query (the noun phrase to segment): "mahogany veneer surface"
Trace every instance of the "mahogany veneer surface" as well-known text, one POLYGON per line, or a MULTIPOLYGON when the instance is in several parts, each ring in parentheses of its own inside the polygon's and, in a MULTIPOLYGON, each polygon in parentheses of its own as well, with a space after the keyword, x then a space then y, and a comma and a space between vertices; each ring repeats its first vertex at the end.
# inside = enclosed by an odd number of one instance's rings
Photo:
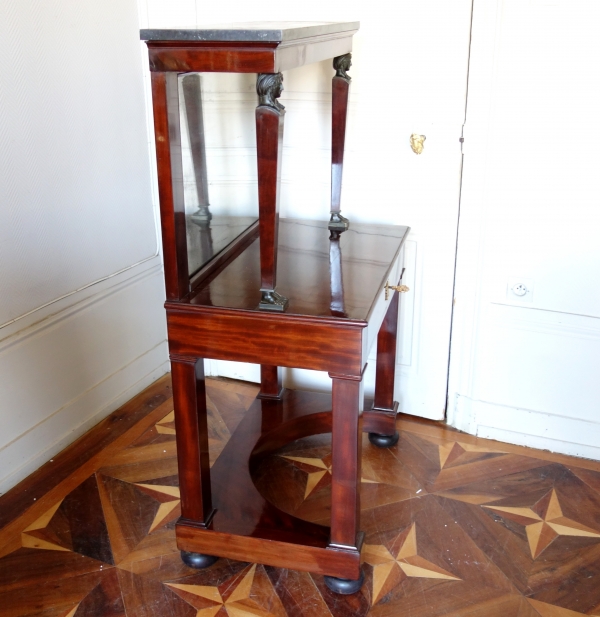
POLYGON ((349 53, 352 49, 352 37, 359 28, 359 22, 249 22, 216 25, 205 29, 147 29, 139 31, 141 39, 147 41, 151 71, 200 72, 276 73, 349 53))
MULTIPOLYGON (((280 219, 278 251, 277 291, 290 300, 286 315, 293 314, 324 317, 332 317, 332 275, 341 271, 343 282, 343 308, 347 319, 366 320, 374 300, 384 287, 390 266, 399 251, 408 231, 408 227, 365 224, 352 224, 349 230, 342 233, 338 243, 330 240, 326 221, 280 219), (332 251, 341 255, 341 269, 331 269, 330 263, 332 251)), ((259 239, 256 239, 249 247, 227 266, 207 285, 191 298, 190 303, 195 305, 224 307, 249 310, 256 309, 260 300, 260 278, 259 239)), ((389 281, 393 286, 398 281, 389 281)))
MULTIPOLYGON (((362 552, 366 581, 360 593, 345 597, 330 593, 320 575, 222 559, 206 570, 196 571, 182 564, 176 547, 174 526, 180 510, 172 400, 156 398, 166 392, 164 381, 126 407, 126 414, 138 420, 123 431, 92 456, 82 458, 78 448, 53 459, 62 472, 55 480, 46 473, 35 482, 37 497, 0 529, 0 616, 5 617, 111 617, 124 616, 239 617, 251 615, 286 617, 348 617, 356 615, 434 617, 568 617, 600 614, 600 463, 475 438, 433 423, 400 415, 400 442, 389 449, 374 448, 364 436, 361 484, 362 499, 361 528, 366 534, 362 552)), ((326 434, 297 440, 261 458, 252 470, 259 494, 285 512, 311 523, 327 524, 330 516, 331 438, 326 434)), ((208 379, 207 383, 210 459, 214 463, 254 400, 258 388, 251 384, 208 379)), ((19 503, 10 492, 0 498, 0 511, 19 503)), ((314 395, 324 407, 329 395, 314 395)))
POLYGON ((256 221, 258 217, 240 217, 216 215, 212 217, 209 225, 203 227, 193 222, 190 217, 186 217, 186 233, 188 248, 188 266, 191 277, 205 264, 212 259, 256 221))

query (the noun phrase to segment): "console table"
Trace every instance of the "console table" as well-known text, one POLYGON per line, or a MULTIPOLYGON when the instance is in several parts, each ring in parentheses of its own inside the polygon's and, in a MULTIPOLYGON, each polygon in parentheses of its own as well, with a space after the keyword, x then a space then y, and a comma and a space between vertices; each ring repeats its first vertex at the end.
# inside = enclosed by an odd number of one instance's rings
POLYGON ((210 566, 219 556, 324 574, 327 585, 338 593, 356 593, 362 584, 360 514, 361 431, 368 431, 372 443, 385 448, 398 440, 395 425, 398 404, 393 401, 399 291, 408 291, 402 284, 401 251, 408 227, 348 223, 340 208, 351 46, 358 22, 233 24, 197 30, 141 30, 149 48, 167 300, 166 308, 173 387, 182 513, 175 530, 184 563, 199 568, 210 566), (200 235, 201 257, 188 255, 189 220, 184 206, 178 74, 210 71, 257 73, 258 104, 256 114, 259 220, 217 222, 209 210, 201 113, 186 99, 191 142, 197 141, 194 162, 200 207, 193 220, 200 235), (333 57, 332 118, 332 183, 329 221, 278 220, 284 109, 278 100, 282 89, 282 71, 333 57), (332 486, 331 527, 303 521, 277 509, 262 497, 251 480, 251 470, 261 459, 296 438, 332 432, 332 486), (261 364, 261 391, 211 470, 209 466, 203 358, 261 364), (326 371, 332 380, 332 396, 282 389, 281 366, 326 371), (373 407, 363 411, 362 382, 369 350, 377 342, 376 386, 373 407), (220 235, 220 243, 213 243, 213 230, 220 235))

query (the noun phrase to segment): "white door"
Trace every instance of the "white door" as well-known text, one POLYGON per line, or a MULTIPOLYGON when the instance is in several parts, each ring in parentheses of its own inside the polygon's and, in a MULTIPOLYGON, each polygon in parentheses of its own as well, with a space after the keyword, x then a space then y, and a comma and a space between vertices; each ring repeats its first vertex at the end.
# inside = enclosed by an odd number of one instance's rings
POLYGON ((475 0, 469 93, 465 139, 463 195, 458 246, 456 301, 451 367, 449 421, 461 429, 487 437, 600 459, 600 424, 598 420, 600 344, 600 256, 598 237, 600 218, 600 4, 594 0, 475 0))
MULTIPOLYGON (((441 420, 445 414, 454 268, 462 155, 460 140, 464 119, 470 28, 471 0, 418 0, 354 2, 308 0, 300 4, 267 1, 212 3, 181 2, 181 12, 175 15, 151 1, 144 16, 149 27, 163 27, 200 24, 226 22, 235 14, 235 21, 279 19, 296 20, 360 20, 361 27, 354 40, 352 79, 342 198, 342 213, 355 222, 384 222, 411 226, 412 231, 405 249, 406 282, 412 291, 402 297, 401 328, 395 395, 403 412, 441 420), (410 148, 410 135, 426 135, 424 152, 417 156, 410 148)), ((286 107, 281 216, 327 219, 329 213, 331 82, 333 74, 329 61, 286 72, 282 102, 286 107)), ((253 113, 256 102, 253 76, 204 75, 203 80, 210 198, 212 203, 255 194, 255 174, 253 113)), ((257 381, 259 376, 258 367, 212 361, 207 362, 208 373, 257 381)), ((287 370, 286 385, 327 390, 331 383, 325 374, 287 370)), ((373 385, 374 355, 366 379, 366 391, 373 385)))

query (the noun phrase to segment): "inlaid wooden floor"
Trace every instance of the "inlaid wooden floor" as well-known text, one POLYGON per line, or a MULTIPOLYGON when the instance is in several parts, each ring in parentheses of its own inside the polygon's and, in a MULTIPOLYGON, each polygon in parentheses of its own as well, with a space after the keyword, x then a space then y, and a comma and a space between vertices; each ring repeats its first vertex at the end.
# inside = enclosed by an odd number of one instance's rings
MULTIPOLYGON (((362 482, 362 529, 367 533, 363 552, 365 583, 361 592, 352 596, 335 596, 325 587, 321 576, 222 559, 207 570, 197 571, 182 565, 175 543, 174 524, 180 513, 174 426, 169 381, 166 377, 103 425, 102 430, 57 458, 0 500, 0 616, 36 615, 42 617, 249 617, 253 616, 300 617, 358 616, 563 617, 600 614, 600 463, 473 438, 435 423, 400 417, 400 443, 388 450, 377 449, 364 440, 362 482)), ((262 463, 254 477, 261 492, 282 509, 311 521, 328 522, 330 483, 330 437, 318 436, 295 442, 262 463)), ((211 458, 214 462, 258 389, 245 383, 208 380, 211 458)))

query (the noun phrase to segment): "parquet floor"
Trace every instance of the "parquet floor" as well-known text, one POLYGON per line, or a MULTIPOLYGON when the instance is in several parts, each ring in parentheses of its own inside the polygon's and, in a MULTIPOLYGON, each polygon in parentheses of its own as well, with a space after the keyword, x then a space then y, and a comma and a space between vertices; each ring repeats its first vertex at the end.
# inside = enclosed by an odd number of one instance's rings
MULTIPOLYGON (((149 405, 143 394, 135 400, 147 407, 141 418, 98 451, 80 452, 77 466, 71 470, 60 456, 35 477, 0 499, 0 608, 0 616, 79 617, 249 617, 253 616, 326 617, 364 616, 559 617, 600 614, 600 463, 478 439, 435 424, 404 417, 399 420, 400 442, 388 451, 375 448, 364 438, 362 483, 362 529, 367 533, 363 553, 366 581, 360 593, 345 597, 330 593, 320 576, 222 559, 204 572, 183 566, 174 541, 174 524, 179 514, 175 436, 169 383, 165 379, 148 394, 155 403, 149 405), (19 510, 7 521, 7 507, 19 510)), ((262 493, 284 510, 312 521, 327 522, 329 514, 330 478, 330 436, 319 436, 295 442, 261 464, 254 477, 262 493)), ((255 386, 234 382, 208 380, 211 460, 215 460, 256 393, 255 386)))

